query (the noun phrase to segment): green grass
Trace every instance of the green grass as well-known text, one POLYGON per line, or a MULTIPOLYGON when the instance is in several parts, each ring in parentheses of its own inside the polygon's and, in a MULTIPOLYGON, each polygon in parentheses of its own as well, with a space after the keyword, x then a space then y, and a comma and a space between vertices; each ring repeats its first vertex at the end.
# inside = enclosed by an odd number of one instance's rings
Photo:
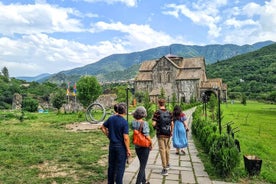
MULTIPOLYGON (((65 124, 77 122, 85 120, 77 114, 63 114, 57 115, 54 113, 43 114, 33 113, 26 113, 24 121, 20 122, 18 119, 14 118, 6 112, 0 112, 1 119, 0 124, 0 183, 55 183, 95 183, 99 181, 104 181, 106 178, 108 146, 108 141, 99 129, 89 132, 73 132, 66 129, 65 124)), ((15 117, 18 117, 15 112, 15 117)))
MULTIPOLYGON (((95 183, 105 181, 107 168, 108 140, 100 130, 94 130, 90 132, 73 132, 66 129, 64 125, 72 123, 85 121, 84 113, 58 114, 52 112, 39 114, 40 113, 25 113, 23 122, 18 121, 22 112, 6 111, 0 111, 0 183, 10 184, 17 183, 60 183, 67 184, 82 183, 95 183)), ((241 162, 239 167, 235 169, 234 174, 225 180, 246 183, 258 183, 263 182, 276 183, 276 117, 276 105, 271 105, 248 101, 246 106, 239 104, 222 104, 223 116, 222 122, 223 126, 223 133, 225 133, 225 129, 224 125, 228 122, 233 121, 232 127, 238 127, 239 131, 234 136, 240 141, 241 149, 241 162), (244 167, 243 154, 250 154, 259 156, 263 161, 261 172, 259 176, 251 177, 247 177, 244 167)), ((204 163, 205 168, 212 179, 222 179, 217 177, 209 162, 207 157, 198 146, 200 156, 204 163)), ((129 123, 134 118, 129 114, 129 123)))
MULTIPOLYGON (((248 101, 246 106, 239 103, 231 104, 222 104, 221 107, 223 116, 222 123, 222 133, 226 133, 226 129, 225 125, 229 122, 233 122, 232 128, 238 127, 234 130, 240 130, 235 133, 235 138, 239 140, 241 149, 241 158, 240 166, 236 168, 233 174, 228 180, 240 181, 252 183, 262 181, 260 182, 276 183, 276 105, 259 103, 258 102, 248 101), (262 159, 262 165, 261 172, 259 176, 248 177, 244 166, 243 155, 255 155, 262 159)), ((204 160, 207 171, 214 179, 216 176, 210 165, 206 157, 201 151, 200 155, 204 160)))

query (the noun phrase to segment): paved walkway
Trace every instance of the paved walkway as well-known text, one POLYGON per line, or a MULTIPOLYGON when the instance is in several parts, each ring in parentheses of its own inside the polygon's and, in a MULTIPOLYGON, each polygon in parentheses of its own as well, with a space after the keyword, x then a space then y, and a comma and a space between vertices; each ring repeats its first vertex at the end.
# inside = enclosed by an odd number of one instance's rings
MULTIPOLYGON (((185 151, 186 155, 181 154, 176 156, 175 152, 175 148, 171 145, 170 156, 170 166, 171 164, 170 170, 168 170, 169 176, 163 176, 160 174, 162 169, 161 159, 159 155, 158 148, 158 144, 155 136, 153 139, 153 148, 150 153, 146 171, 147 176, 147 180, 150 181, 150 184, 222 184, 226 182, 215 181, 211 181, 208 175, 204 170, 204 166, 199 157, 197 157, 198 153, 195 147, 191 133, 189 130, 188 135, 188 140, 189 144, 185 151)), ((131 164, 127 166, 125 171, 124 178, 124 184, 135 184, 136 178, 137 173, 138 175, 139 167, 139 161, 137 157, 135 157, 131 164)), ((186 111, 185 112, 190 129, 191 131, 192 114, 196 108, 193 108, 186 111)))

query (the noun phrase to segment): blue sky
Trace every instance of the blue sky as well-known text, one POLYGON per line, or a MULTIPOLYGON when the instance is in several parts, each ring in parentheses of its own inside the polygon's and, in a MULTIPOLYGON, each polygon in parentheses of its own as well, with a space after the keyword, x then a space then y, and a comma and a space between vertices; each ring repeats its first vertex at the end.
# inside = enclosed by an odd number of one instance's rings
POLYGON ((56 73, 60 71, 67 70, 96 62, 103 58, 112 54, 136 52, 160 46, 165 46, 176 43, 188 45, 231 44, 244 45, 269 40, 276 41, 276 0, 155 0, 11 0, 0 0, 0 69, 6 66, 11 77, 22 76, 34 76, 44 73, 56 73))

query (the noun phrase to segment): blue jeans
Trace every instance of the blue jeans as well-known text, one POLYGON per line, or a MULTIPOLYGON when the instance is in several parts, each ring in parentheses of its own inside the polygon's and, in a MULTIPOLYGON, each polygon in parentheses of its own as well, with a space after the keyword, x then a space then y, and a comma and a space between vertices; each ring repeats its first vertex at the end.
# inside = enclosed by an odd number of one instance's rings
POLYGON ((141 147, 136 147, 135 150, 136 150, 136 154, 137 154, 140 164, 139 172, 137 176, 136 184, 146 183, 146 177, 145 170, 147 163, 149 155, 150 150, 149 148, 141 147))
POLYGON ((116 180, 116 184, 122 184, 123 182, 123 177, 125 169, 126 159, 127 158, 126 149, 124 146, 110 146, 109 148, 108 171, 108 184, 114 184, 116 180))

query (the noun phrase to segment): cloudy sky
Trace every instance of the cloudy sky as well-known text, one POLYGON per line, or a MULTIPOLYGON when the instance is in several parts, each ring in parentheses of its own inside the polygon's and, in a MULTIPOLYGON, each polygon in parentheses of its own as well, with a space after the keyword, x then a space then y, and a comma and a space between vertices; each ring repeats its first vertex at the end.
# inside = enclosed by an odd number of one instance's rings
POLYGON ((0 0, 0 69, 6 66, 11 77, 22 76, 34 76, 44 73, 55 73, 93 63, 112 54, 140 51, 160 46, 165 46, 176 43, 191 45, 225 44, 229 43, 241 45, 248 44, 269 40, 276 41, 276 0, 0 0))

